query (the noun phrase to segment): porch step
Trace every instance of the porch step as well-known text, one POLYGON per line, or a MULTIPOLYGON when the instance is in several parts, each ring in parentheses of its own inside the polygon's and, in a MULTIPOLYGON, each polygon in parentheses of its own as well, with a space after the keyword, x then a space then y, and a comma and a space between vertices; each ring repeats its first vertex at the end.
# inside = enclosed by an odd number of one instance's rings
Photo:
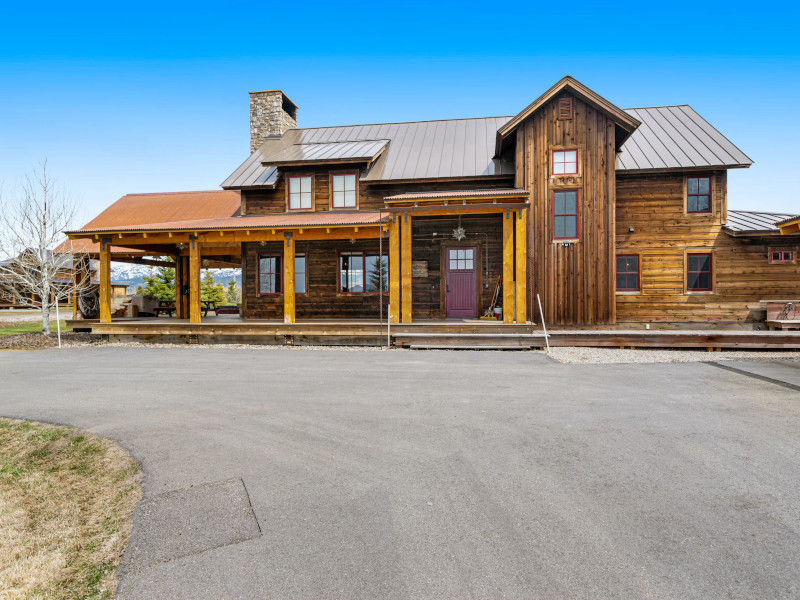
POLYGON ((407 347, 412 350, 452 350, 457 351, 461 350, 468 351, 527 351, 531 349, 531 346, 504 346, 468 345, 421 345, 413 344, 407 347))
POLYGON ((432 349, 507 349, 523 349, 538 348, 545 345, 545 339, 543 334, 515 333, 401 333, 392 335, 396 346, 417 349, 427 348, 432 349))

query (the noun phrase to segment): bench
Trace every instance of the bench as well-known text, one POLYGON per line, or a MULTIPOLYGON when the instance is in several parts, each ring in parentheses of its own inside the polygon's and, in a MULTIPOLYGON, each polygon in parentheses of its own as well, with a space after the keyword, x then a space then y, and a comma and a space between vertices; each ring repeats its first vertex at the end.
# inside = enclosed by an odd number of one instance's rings
POLYGON ((168 313, 167 314, 170 318, 176 310, 174 301, 159 301, 159 306, 151 308, 157 318, 162 312, 168 313))

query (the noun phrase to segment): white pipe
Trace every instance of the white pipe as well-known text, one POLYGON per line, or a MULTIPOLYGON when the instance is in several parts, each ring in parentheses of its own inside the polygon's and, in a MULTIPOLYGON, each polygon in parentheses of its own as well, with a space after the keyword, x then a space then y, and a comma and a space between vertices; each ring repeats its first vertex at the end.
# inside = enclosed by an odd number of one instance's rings
POLYGON ((548 336, 546 328, 545 319, 542 308, 540 297, 538 293, 536 295, 543 326, 544 333, 546 344, 548 354, 550 350, 548 336))
POLYGON ((60 323, 59 310, 58 301, 58 297, 56 297, 55 305, 56 305, 57 327, 58 343, 58 347, 61 348, 61 340, 60 323))

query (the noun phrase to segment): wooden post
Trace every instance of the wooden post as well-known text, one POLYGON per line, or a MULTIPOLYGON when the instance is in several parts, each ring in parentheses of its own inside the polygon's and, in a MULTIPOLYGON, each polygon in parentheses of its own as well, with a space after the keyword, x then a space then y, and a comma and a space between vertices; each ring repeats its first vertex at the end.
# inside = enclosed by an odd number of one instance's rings
POLYGON ((83 259, 79 259, 77 260, 73 258, 73 284, 76 291, 71 294, 73 320, 77 320, 78 314, 78 295, 77 291, 79 283, 81 282, 80 271, 83 259))
POLYGON ((284 262, 284 280, 283 284, 284 302, 284 323, 295 323, 295 243, 292 237, 292 233, 285 233, 284 262))
POLYGON ((201 296, 200 279, 201 261, 199 247, 199 242, 196 236, 190 236, 189 271, 189 319, 190 323, 201 323, 201 296))
POLYGON ((412 217, 407 213, 403 213, 401 218, 403 222, 401 228, 401 261, 402 283, 402 323, 412 323, 412 217))
POLYGON ((514 227, 513 214, 511 210, 506 209, 502 216, 503 222, 503 322, 508 324, 513 323, 514 319, 513 309, 514 295, 514 287, 513 283, 514 273, 513 265, 514 253, 514 242, 513 237, 514 227))
POLYGON ((522 209, 517 211, 515 248, 516 252, 515 280, 516 282, 516 323, 527 323, 527 249, 526 245, 527 237, 527 209, 522 209))
POLYGON ((183 308, 181 300, 181 289, 183 274, 183 263, 182 258, 179 254, 174 257, 174 276, 175 298, 175 312, 177 320, 186 318, 183 313, 183 308))
MULTIPOLYGON (((182 266, 182 273, 181 286, 188 288, 190 287, 189 262, 189 256, 181 256, 182 266)), ((189 298, 188 294, 181 294, 182 314, 184 319, 189 319, 189 298)))
POLYGON ((100 283, 99 292, 100 312, 99 314, 101 323, 111 323, 111 295, 110 270, 111 238, 102 238, 100 246, 99 258, 100 260, 99 275, 100 283))
POLYGON ((391 323, 399 323, 401 311, 400 308, 400 276, 401 268, 400 245, 400 221, 402 217, 394 214, 390 226, 389 240, 390 244, 389 261, 389 271, 390 305, 391 315, 390 319, 391 323))

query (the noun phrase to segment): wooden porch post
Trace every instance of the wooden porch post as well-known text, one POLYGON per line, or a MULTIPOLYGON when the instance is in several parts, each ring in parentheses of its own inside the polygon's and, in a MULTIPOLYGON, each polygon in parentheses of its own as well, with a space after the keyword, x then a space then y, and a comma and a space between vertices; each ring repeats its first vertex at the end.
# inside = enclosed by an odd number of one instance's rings
POLYGON ((100 246, 99 259, 100 259, 99 274, 100 283, 99 292, 100 311, 99 315, 101 323, 111 323, 111 299, 110 270, 111 238, 102 238, 100 246))
POLYGON ((189 273, 189 319, 190 323, 201 323, 201 318, 200 278, 201 262, 199 247, 199 242, 196 236, 190 236, 189 273))
POLYGON ((527 209, 522 209, 517 211, 516 230, 516 263, 515 268, 516 274, 515 278, 516 284, 516 323, 527 323, 527 246, 527 209))
POLYGON ((401 228, 401 238, 402 247, 401 251, 402 285, 402 323, 412 323, 412 217, 407 213, 403 213, 401 218, 403 222, 401 228))
POLYGON ((514 244, 513 235, 514 227, 513 214, 511 210, 506 209, 502 216, 503 222, 503 322, 508 324, 513 323, 514 319, 513 309, 514 295, 514 287, 513 283, 514 275, 513 263, 514 253, 514 244))
MULTIPOLYGON (((182 264, 181 275, 181 287, 190 287, 189 262, 189 256, 182 256, 181 259, 182 264)), ((183 319, 189 319, 189 295, 180 294, 183 319)))
POLYGON ((183 273, 183 263, 182 258, 179 254, 173 258, 175 263, 174 272, 175 302, 175 313, 177 319, 181 319, 186 318, 183 313, 183 308, 181 300, 181 288, 183 273))
MULTIPOLYGON (((80 282, 80 271, 82 259, 76 260, 73 256, 73 281, 74 289, 77 290, 77 287, 80 282)), ((78 310, 78 295, 75 291, 71 295, 73 320, 77 320, 78 310)))
POLYGON ((284 280, 283 284, 284 304, 284 323, 295 323, 295 244, 290 232, 285 234, 284 261, 284 280))
POLYGON ((400 320, 400 274, 401 268, 400 245, 400 217, 395 213, 390 224, 389 243, 390 241, 389 266, 390 308, 391 314, 390 323, 398 323, 400 320))

